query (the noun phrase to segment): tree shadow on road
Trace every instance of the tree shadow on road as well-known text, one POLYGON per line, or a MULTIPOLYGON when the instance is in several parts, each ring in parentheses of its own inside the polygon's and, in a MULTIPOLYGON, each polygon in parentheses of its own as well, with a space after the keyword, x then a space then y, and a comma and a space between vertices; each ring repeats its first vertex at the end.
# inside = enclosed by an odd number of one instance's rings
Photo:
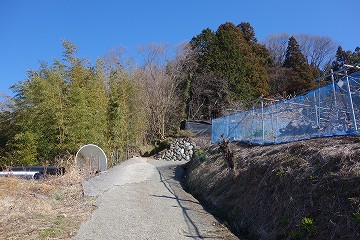
POLYGON ((162 195, 163 196, 155 195, 150 195, 156 197, 160 197, 174 199, 177 201, 178 206, 182 209, 182 213, 186 224, 187 224, 188 230, 188 235, 184 235, 187 237, 195 239, 197 239, 217 238, 218 237, 206 236, 202 235, 198 227, 194 221, 190 216, 188 212, 188 211, 192 210, 194 210, 184 206, 184 202, 187 202, 191 204, 196 204, 200 205, 198 202, 190 200, 179 198, 175 190, 172 186, 173 185, 178 184, 180 188, 181 187, 182 187, 181 181, 183 174, 183 166, 177 166, 175 169, 175 176, 173 177, 166 178, 161 172, 160 168, 156 167, 159 175, 160 180, 164 185, 171 195, 172 196, 168 196, 162 195))

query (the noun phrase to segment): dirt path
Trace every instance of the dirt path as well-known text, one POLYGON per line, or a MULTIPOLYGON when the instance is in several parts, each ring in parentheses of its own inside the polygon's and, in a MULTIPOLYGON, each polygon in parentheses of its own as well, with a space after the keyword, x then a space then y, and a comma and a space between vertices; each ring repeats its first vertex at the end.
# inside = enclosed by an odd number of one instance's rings
POLYGON ((91 220, 83 223, 75 239, 201 239, 205 238, 220 239, 238 239, 218 223, 215 218, 204 210, 197 200, 183 190, 179 181, 182 169, 180 165, 185 162, 170 162, 153 160, 142 158, 133 158, 91 179, 83 185, 85 194, 98 197, 96 204, 98 208, 94 212, 91 220))

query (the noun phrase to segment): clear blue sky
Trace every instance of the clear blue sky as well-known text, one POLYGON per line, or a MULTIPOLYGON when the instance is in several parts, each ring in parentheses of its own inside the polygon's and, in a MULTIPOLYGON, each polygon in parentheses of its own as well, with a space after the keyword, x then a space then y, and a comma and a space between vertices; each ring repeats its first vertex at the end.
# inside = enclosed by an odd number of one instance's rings
POLYGON ((174 46, 181 42, 188 41, 203 30, 208 27, 215 31, 219 25, 228 21, 237 24, 241 22, 249 22, 254 27, 257 39, 262 40, 270 34, 285 32, 292 34, 303 33, 326 36, 330 37, 346 50, 354 51, 355 47, 360 45, 360 35, 359 18, 360 0, 303 0, 299 1, 283 0, 219 0, 183 0, 179 1, 163 0, 130 0, 126 1, 114 0, 0 0, 0 91, 12 95, 9 87, 19 81, 26 79, 26 70, 31 69, 38 70, 39 60, 46 61, 51 64, 53 58, 61 59, 61 39, 67 39, 78 45, 80 57, 88 57, 93 63, 97 57, 103 57, 108 50, 120 47, 126 48, 128 52, 135 52, 137 46, 152 43, 164 43, 174 46))

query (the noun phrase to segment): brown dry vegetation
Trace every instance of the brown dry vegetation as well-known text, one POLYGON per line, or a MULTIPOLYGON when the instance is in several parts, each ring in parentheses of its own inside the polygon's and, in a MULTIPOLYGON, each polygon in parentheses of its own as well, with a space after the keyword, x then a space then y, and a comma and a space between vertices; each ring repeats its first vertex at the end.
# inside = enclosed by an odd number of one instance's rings
POLYGON ((0 178, 0 239, 64 239, 73 236, 83 220, 90 217, 92 210, 94 209, 93 204, 94 199, 83 196, 83 192, 81 184, 82 177, 75 170, 71 170, 63 176, 51 176, 43 180, 27 180, 14 177, 4 177, 0 178))
POLYGON ((231 171, 224 160, 218 145, 213 145, 204 152, 198 151, 195 158, 187 166, 186 180, 189 191, 207 205, 209 210, 224 220, 241 239, 359 239, 360 235, 360 137, 334 137, 302 141, 280 145, 264 146, 252 146, 244 144, 233 144, 235 159, 235 171, 231 171))

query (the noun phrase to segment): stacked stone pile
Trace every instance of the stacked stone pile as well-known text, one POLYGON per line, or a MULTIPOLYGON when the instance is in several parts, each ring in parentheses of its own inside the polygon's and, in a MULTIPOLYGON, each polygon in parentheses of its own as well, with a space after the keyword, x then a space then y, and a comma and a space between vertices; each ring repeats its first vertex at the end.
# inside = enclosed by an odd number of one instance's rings
POLYGON ((192 156, 193 156, 195 147, 195 143, 188 138, 184 138, 182 139, 175 139, 170 145, 169 149, 167 149, 160 153, 157 157, 157 159, 161 160, 172 161, 187 161, 191 160, 192 156))

